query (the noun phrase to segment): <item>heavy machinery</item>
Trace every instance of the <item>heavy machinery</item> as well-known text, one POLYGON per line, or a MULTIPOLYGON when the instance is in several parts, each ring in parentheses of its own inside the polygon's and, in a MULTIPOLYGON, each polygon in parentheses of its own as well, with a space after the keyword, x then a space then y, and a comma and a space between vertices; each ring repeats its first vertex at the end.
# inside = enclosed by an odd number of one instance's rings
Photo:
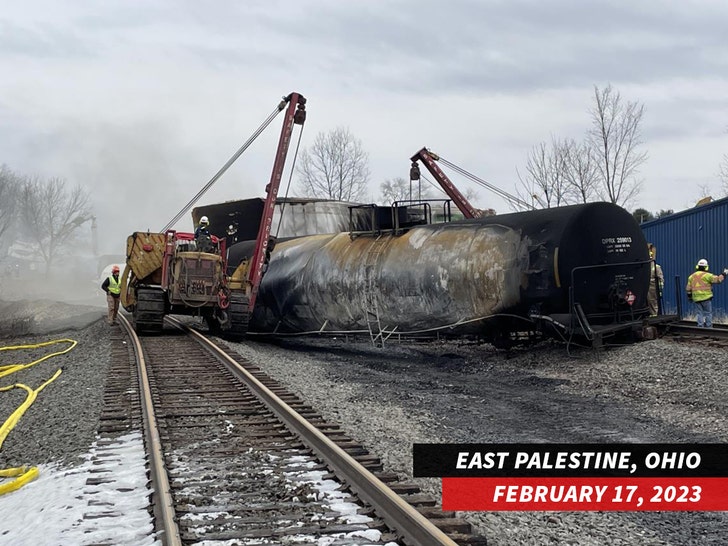
POLYGON ((421 176, 418 161, 422 162, 447 195, 456 205, 465 219, 469 219, 495 215, 495 210, 491 209, 480 210, 475 208, 457 188, 438 165, 438 161, 446 165, 472 181, 482 186, 503 198, 517 209, 524 210, 534 209, 534 207, 515 196, 491 184, 460 167, 446 160, 425 147, 424 147, 411 157, 410 181, 419 181, 421 176))
MULTIPOLYGON (((196 240, 194 234, 166 228, 159 233, 137 232, 128 237, 126 248, 126 265, 122 278, 122 306, 132 314, 134 327, 137 332, 161 332, 164 316, 170 314, 202 316, 212 330, 235 337, 245 336, 258 290, 270 253, 269 242, 274 208, 294 125, 303 125, 306 114, 305 107, 306 99, 298 93, 291 93, 282 100, 267 122, 271 122, 276 112, 286 110, 270 181, 266 188, 266 197, 252 258, 237 266, 232 276, 228 277, 227 249, 224 239, 213 235, 206 241, 196 240)), ((235 157, 207 184, 205 191, 233 163, 235 157)), ((257 137, 263 129, 258 128, 253 138, 257 137)), ((245 146, 235 155, 240 156, 245 146)))
POLYGON ((417 160, 422 162, 441 186, 445 192, 456 205, 466 219, 475 218, 482 216, 482 212, 474 207, 449 179, 436 163, 440 156, 438 156, 424 147, 411 157, 412 164, 410 170, 410 181, 419 181, 421 176, 417 160))

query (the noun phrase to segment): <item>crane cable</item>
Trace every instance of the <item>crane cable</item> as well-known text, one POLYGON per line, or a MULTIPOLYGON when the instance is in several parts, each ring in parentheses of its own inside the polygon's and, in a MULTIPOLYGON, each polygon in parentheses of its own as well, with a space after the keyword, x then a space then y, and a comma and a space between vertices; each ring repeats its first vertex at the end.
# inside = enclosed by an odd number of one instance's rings
MULTIPOLYGON (((0 427, 0 448, 8 435, 23 415, 36 399, 39 393, 48 385, 60 376, 63 368, 59 368, 51 378, 43 383, 36 389, 20 383, 0 387, 0 392, 9 391, 14 388, 19 388, 25 390, 27 394, 25 400, 5 421, 0 427)), ((66 349, 49 354, 28 364, 15 364, 0 366, 0 378, 30 367, 52 357, 67 353, 77 345, 77 341, 69 339, 60 339, 31 345, 0 347, 0 351, 18 350, 39 348, 61 343, 71 343, 66 349)), ((0 478, 16 478, 6 483, 0 483, 0 495, 14 491, 33 480, 40 474, 37 467, 22 467, 0 469, 0 478)))
POLYGON ((431 188, 443 195, 447 197, 448 196, 447 194, 441 186, 434 181, 429 178, 425 175, 424 174, 420 174, 420 178, 424 180, 431 186, 431 188))
POLYGON ((276 108, 256 130, 253 134, 233 155, 223 166, 203 187, 168 223, 160 232, 165 232, 177 223, 188 211, 210 188, 228 169, 265 129, 273 120, 285 107, 287 102, 285 99, 278 104, 276 108))
POLYGON ((444 159, 438 155, 440 162, 473 181, 497 194, 512 203, 530 210, 535 208, 534 206, 507 192, 470 173, 464 169, 444 159))

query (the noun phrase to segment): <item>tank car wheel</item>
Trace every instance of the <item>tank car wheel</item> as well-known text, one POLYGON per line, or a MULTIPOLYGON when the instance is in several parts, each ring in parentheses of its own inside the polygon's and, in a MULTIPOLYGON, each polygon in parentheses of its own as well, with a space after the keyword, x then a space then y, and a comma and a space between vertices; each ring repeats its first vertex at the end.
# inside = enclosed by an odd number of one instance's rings
POLYGON ((497 349, 509 351, 514 347, 514 341, 509 332, 504 330, 496 329, 493 333, 491 340, 491 344, 497 349))

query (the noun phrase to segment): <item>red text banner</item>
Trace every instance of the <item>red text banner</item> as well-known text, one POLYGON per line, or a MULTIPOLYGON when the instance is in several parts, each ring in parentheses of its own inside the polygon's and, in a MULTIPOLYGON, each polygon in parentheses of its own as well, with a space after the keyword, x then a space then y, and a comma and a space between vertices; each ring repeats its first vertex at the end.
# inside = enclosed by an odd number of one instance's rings
POLYGON ((728 511, 728 478, 544 478, 442 478, 442 509, 449 511, 728 511))

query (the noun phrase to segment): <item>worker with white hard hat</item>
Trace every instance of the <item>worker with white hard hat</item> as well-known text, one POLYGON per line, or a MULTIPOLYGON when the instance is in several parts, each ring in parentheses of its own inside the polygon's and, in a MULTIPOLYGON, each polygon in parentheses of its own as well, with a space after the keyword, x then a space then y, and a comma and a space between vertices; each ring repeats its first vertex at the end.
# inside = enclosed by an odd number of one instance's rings
POLYGON ((210 222, 207 216, 202 216, 196 229, 194 234, 197 247, 198 250, 205 252, 211 251, 212 241, 209 229, 210 222))
POLYGON ((700 327, 712 328, 712 297, 713 299, 712 285, 722 283, 728 273, 728 269, 724 269, 722 274, 717 275, 713 274, 708 271, 709 265, 707 259, 702 258, 696 264, 696 271, 690 275, 687 282, 686 289, 689 299, 697 305, 697 326, 700 327))

